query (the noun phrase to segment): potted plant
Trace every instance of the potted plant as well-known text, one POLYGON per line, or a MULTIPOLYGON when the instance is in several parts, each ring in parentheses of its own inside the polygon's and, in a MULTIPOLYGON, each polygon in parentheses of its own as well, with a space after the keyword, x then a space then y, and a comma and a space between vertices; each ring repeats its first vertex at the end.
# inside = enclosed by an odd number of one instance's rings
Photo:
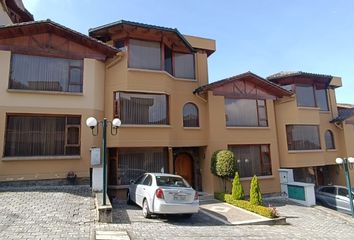
POLYGON ((72 185, 75 185, 76 180, 77 176, 75 172, 73 171, 69 171, 67 174, 67 178, 68 182, 72 185))

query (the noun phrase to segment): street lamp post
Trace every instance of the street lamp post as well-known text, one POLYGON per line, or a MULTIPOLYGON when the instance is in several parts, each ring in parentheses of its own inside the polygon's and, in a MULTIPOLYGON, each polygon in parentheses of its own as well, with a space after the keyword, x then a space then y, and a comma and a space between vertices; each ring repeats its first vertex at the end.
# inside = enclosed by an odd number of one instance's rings
POLYGON ((354 218, 354 213, 353 198, 351 186, 349 171, 349 169, 348 165, 354 163, 354 159, 353 157, 349 157, 347 158, 336 158, 336 163, 338 164, 342 164, 343 167, 345 172, 346 182, 347 187, 348 191, 349 198, 351 210, 352 217, 354 218))
POLYGON ((107 184, 107 142, 106 144, 107 138, 107 125, 111 125, 111 134, 113 135, 117 135, 117 130, 121 123, 120 119, 116 118, 111 121, 107 120, 107 118, 105 118, 101 121, 98 122, 94 117, 88 117, 86 121, 86 125, 91 128, 93 136, 97 136, 99 131, 97 126, 102 125, 102 152, 103 172, 103 205, 106 205, 107 184), (94 130, 97 125, 96 132, 94 130))

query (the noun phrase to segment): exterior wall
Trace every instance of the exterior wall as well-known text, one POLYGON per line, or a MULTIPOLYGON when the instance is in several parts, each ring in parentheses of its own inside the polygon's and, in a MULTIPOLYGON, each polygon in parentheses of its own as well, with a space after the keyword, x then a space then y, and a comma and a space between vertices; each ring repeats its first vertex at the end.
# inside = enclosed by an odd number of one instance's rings
POLYGON ((85 121, 90 116, 94 116, 99 119, 103 117, 104 103, 103 95, 104 91, 103 85, 104 85, 105 68, 103 63, 92 59, 84 59, 83 86, 83 94, 60 93, 8 90, 10 62, 11 53, 7 51, 0 51, 0 152, 2 157, 0 161, 0 181, 27 180, 61 178, 65 178, 68 171, 73 171, 77 173, 78 177, 88 177, 90 165, 90 147, 95 146, 99 146, 98 137, 93 137, 90 129, 86 127, 85 121), (61 157, 3 157, 4 149, 4 141, 7 113, 15 113, 32 114, 36 113, 45 114, 66 114, 81 115, 81 156, 75 157, 61 157))
POLYGON ((0 25, 5 25, 12 24, 12 22, 10 18, 4 8, 2 4, 0 2, 0 25))
MULTIPOLYGON (((125 125, 123 121, 118 136, 112 136, 108 135, 108 147, 150 147, 154 146, 165 147, 172 147, 205 146, 207 143, 206 129, 208 128, 206 114, 206 103, 200 98, 192 94, 193 90, 199 86, 199 82, 195 80, 179 79, 174 77, 163 71, 156 71, 127 68, 127 52, 120 61, 106 70, 105 99, 105 115, 108 119, 112 119, 114 115, 113 111, 114 107, 114 91, 124 91, 154 93, 163 93, 169 95, 169 116, 170 124, 158 126, 144 125, 125 125), (198 106, 199 112, 200 128, 183 128, 183 105, 188 102, 192 102, 198 106)), ((202 61, 203 56, 197 55, 197 64, 203 64, 202 61)), ((204 77, 197 74, 197 79, 204 77)))
MULTIPOLYGON (((210 160, 213 153, 214 152, 220 149, 228 149, 228 145, 255 144, 269 144, 270 148, 272 167, 272 176, 260 176, 259 178, 261 189, 263 193, 272 193, 280 191, 279 175, 277 170, 279 169, 278 145, 276 131, 276 124, 274 112, 274 105, 272 100, 266 100, 268 123, 268 127, 226 127, 226 123, 224 105, 224 97, 220 96, 214 96, 212 92, 208 91, 208 107, 209 129, 208 127, 209 137, 208 146, 202 174, 205 188, 204 190, 208 192, 216 192, 223 191, 222 181, 218 178, 212 175, 210 171, 210 160)), ((249 186, 251 178, 241 178, 241 182, 247 195, 249 192, 249 186)), ((231 184, 229 183, 228 189, 231 190, 231 184)))
POLYGON ((277 123, 278 139, 279 146, 280 166, 283 168, 307 167, 329 165, 334 164, 336 157, 342 155, 345 150, 343 147, 341 139, 342 134, 340 129, 330 122, 337 115, 335 97, 334 90, 330 90, 328 95, 329 97, 329 107, 330 111, 326 112, 322 112, 317 108, 312 108, 298 107, 295 96, 278 100, 275 105, 275 110, 277 123), (287 143, 286 128, 286 124, 304 124, 319 125, 319 130, 321 149, 317 150, 304 150, 288 151, 287 143), (324 135, 326 130, 331 130, 333 134, 336 149, 332 150, 326 150, 326 147, 324 135))

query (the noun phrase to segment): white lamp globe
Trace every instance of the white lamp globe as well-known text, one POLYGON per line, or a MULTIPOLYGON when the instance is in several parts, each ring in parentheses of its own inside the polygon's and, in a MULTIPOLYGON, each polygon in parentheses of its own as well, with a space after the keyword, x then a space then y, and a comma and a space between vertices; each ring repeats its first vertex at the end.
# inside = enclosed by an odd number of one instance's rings
POLYGON ((86 124, 87 126, 91 128, 95 128, 93 127, 97 126, 97 120, 93 117, 89 117, 88 119, 87 117, 86 124))
POLYGON ((343 163, 343 159, 341 158, 336 158, 336 163, 338 164, 342 164, 343 163))
POLYGON ((112 121, 113 128, 114 126, 116 128, 121 126, 121 120, 119 118, 114 118, 112 121))
POLYGON ((354 157, 349 157, 348 160, 349 163, 354 163, 354 157))

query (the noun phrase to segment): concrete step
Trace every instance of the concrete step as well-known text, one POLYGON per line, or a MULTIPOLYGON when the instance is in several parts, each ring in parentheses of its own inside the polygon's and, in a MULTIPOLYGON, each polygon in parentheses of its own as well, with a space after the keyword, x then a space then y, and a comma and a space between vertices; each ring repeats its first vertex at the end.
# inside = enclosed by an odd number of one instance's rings
POLYGON ((101 230, 97 230, 96 233, 95 239, 98 240, 130 240, 130 238, 127 232, 125 231, 113 231, 101 230))
POLYGON ((214 195, 206 192, 198 192, 200 202, 201 201, 205 201, 212 200, 214 199, 214 195))

